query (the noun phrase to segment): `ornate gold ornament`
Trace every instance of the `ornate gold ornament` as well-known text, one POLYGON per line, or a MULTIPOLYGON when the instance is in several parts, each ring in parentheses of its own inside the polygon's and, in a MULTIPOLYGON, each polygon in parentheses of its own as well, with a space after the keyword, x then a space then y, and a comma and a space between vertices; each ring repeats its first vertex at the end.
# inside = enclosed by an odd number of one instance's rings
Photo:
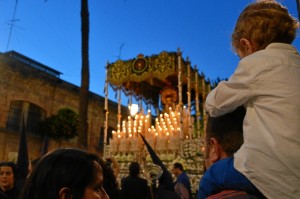
POLYGON ((136 60, 133 62, 132 66, 131 70, 132 68, 132 72, 138 75, 142 75, 147 69, 148 67, 147 60, 145 59, 143 54, 139 54, 136 60))

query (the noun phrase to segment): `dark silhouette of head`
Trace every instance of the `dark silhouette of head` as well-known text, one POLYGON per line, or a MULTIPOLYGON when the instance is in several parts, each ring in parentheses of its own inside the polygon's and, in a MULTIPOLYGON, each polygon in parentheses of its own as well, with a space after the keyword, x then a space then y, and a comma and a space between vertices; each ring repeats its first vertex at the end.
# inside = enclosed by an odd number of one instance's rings
POLYGON ((173 164, 173 168, 178 169, 182 171, 184 170, 183 167, 184 166, 180 163, 177 162, 173 164))
POLYGON ((135 176, 135 177, 139 175, 140 171, 140 164, 137 162, 132 162, 129 166, 129 172, 131 176, 135 176))

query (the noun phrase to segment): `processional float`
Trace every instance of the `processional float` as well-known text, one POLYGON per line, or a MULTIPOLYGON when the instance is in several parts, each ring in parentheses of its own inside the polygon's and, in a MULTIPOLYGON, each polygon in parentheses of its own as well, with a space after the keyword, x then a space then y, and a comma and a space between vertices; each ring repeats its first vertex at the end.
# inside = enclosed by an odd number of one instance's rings
POLYGON ((114 156, 116 160, 120 163, 121 171, 124 170, 124 176, 128 169, 128 164, 133 161, 139 161, 144 167, 151 163, 151 159, 139 134, 142 134, 164 163, 170 166, 174 162, 181 162, 190 175, 192 183, 194 176, 196 186, 201 174, 203 173, 203 134, 205 127, 205 114, 203 103, 211 88, 209 81, 205 80, 204 74, 199 74, 197 67, 192 68, 189 59, 183 59, 179 48, 177 52, 168 52, 164 51, 157 55, 145 56, 141 54, 136 58, 128 60, 118 60, 113 63, 108 63, 106 67, 105 98, 105 108, 106 114, 104 139, 105 144, 104 153, 105 156, 114 156), (117 93, 118 99, 118 125, 112 133, 112 136, 107 143, 108 129, 108 85, 117 93), (134 106, 133 101, 133 97, 138 103, 138 112, 134 115, 122 119, 121 112, 121 92, 128 98, 128 107, 130 110, 134 106))

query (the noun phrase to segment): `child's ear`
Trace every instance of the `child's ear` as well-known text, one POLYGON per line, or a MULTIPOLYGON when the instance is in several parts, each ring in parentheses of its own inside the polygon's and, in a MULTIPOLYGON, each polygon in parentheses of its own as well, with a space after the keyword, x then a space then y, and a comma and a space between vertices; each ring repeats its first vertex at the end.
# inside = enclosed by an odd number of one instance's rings
POLYGON ((72 195, 70 189, 68 187, 64 187, 60 189, 59 194, 59 199, 72 199, 72 195))
POLYGON ((248 55, 253 53, 254 51, 254 47, 248 39, 243 38, 241 39, 240 40, 240 44, 242 47, 244 52, 248 55))

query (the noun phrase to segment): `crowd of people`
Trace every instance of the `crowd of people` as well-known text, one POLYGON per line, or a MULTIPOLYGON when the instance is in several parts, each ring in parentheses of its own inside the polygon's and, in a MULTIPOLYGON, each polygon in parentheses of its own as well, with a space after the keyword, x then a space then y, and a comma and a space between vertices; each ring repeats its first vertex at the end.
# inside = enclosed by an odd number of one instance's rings
MULTIPOLYGON (((151 191, 148 181, 140 176, 141 168, 139 162, 132 162, 129 167, 129 175, 121 180, 121 187, 116 179, 116 174, 108 161, 105 161, 97 155, 81 149, 73 148, 60 148, 48 153, 38 160, 35 166, 29 168, 30 172, 23 186, 18 188, 16 181, 16 173, 17 171, 16 164, 12 162, 0 162, 0 199, 56 199, 109 199, 143 199, 162 198, 157 194, 151 191)), ((190 190, 190 185, 189 180, 186 174, 182 177, 184 172, 175 172, 177 177, 176 186, 181 183, 188 183, 190 190)), ((173 198, 177 195, 175 191, 173 193, 166 190, 168 194, 163 197, 168 198, 173 198)), ((191 198, 187 195, 180 197, 182 191, 179 191, 176 199, 185 198, 191 198)), ((182 171, 182 165, 177 162, 174 166, 175 171, 179 167, 182 171)), ((188 190, 187 194, 191 193, 188 190)))
POLYGON ((107 199, 155 199, 172 198, 176 199, 231 198, 300 198, 300 87, 300 55, 291 44, 295 38, 298 23, 281 4, 271 0, 253 2, 243 10, 238 19, 232 37, 232 45, 237 54, 241 58, 238 67, 228 81, 222 81, 207 96, 205 106, 207 113, 207 124, 205 132, 205 164, 206 170, 199 183, 198 193, 193 196, 188 175, 180 163, 173 164, 172 172, 176 180, 170 183, 170 173, 154 154, 155 162, 163 169, 163 174, 158 180, 159 186, 151 185, 144 179, 140 177, 141 169, 139 162, 132 162, 129 167, 129 175, 118 182, 117 177, 119 172, 113 157, 108 160, 104 160, 95 154, 80 149, 62 148, 52 151, 38 159, 23 185, 17 183, 16 174, 17 169, 15 164, 11 162, 0 162, 0 199, 107 199))
MULTIPOLYGON (((0 175, 1 199, 19 199, 58 198, 98 199, 102 198, 123 199, 139 198, 142 199, 187 199, 196 198, 191 193, 190 181, 181 163, 174 163, 172 171, 176 179, 173 184, 174 189, 168 189, 160 180, 162 188, 155 190, 151 189, 147 180, 140 177, 141 169, 139 162, 132 162, 129 166, 129 175, 121 180, 121 187, 116 180, 118 173, 117 163, 111 158, 105 161, 96 155, 80 149, 67 149, 61 148, 53 151, 38 159, 38 162, 31 168, 31 172, 21 192, 20 188, 15 187, 15 179, 16 165, 11 162, 4 162, 0 164, 0 175)), ((233 155, 239 148, 243 142, 243 136, 242 123, 245 113, 245 109, 241 107, 233 112, 216 118, 208 117, 206 135, 206 159, 205 163, 207 168, 217 161, 233 155)), ((231 192, 231 194, 245 196, 252 198, 247 193, 239 191, 231 192)), ((228 191, 220 193, 228 195, 228 191)))

